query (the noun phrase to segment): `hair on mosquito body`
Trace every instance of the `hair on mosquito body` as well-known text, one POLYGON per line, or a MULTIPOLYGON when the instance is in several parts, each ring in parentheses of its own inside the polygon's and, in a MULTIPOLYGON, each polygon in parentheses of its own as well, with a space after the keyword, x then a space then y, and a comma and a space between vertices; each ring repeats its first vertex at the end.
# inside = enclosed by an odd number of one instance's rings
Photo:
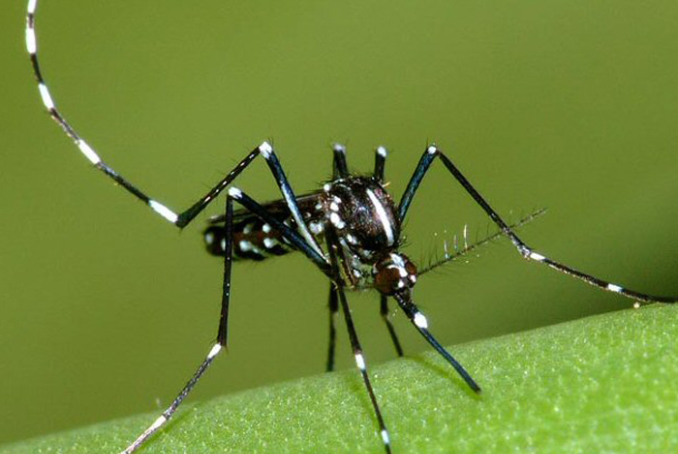
MULTIPOLYGON (((467 264, 482 257, 480 252, 494 245, 499 245, 498 240, 502 239, 503 233, 495 228, 492 222, 488 221, 482 226, 465 223, 459 230, 447 229, 432 232, 434 233, 428 236, 429 244, 426 251, 417 261, 420 275, 433 271, 437 274, 447 275, 455 271, 454 267, 445 265, 456 263, 467 264)), ((517 230, 532 222, 546 213, 546 208, 532 209, 528 214, 522 211, 516 219, 508 218, 509 225, 517 230)))

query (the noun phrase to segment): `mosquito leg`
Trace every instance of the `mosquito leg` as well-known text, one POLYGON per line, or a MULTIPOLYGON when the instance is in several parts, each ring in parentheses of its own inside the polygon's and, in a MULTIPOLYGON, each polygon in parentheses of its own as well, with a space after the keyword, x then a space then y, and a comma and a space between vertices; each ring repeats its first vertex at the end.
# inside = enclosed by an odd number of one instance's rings
POLYGON ((333 150, 333 179, 345 178, 349 176, 346 157, 346 147, 340 144, 336 143, 332 146, 333 150))
MULTIPOLYGON (((326 262, 322 251, 309 229, 299 209, 295 196, 279 161, 273 149, 268 142, 265 142, 250 154, 255 156, 259 154, 265 159, 272 173, 296 224, 299 232, 304 239, 307 247, 311 249, 326 262)), ((242 169, 236 168, 204 197, 179 216, 180 220, 184 219, 189 222, 217 195, 227 186, 228 186, 242 169), (234 172, 238 172, 235 175, 231 176, 234 172)))
POLYGON ((400 343, 393 325, 389 318, 388 299, 386 295, 380 294, 380 314, 387 328, 394 346, 397 354, 399 357, 403 356, 403 350, 400 343))
POLYGON ((331 277, 330 270, 330 266, 323 255, 318 254, 305 240, 298 232, 272 216, 266 209, 238 188, 232 187, 228 190, 229 196, 252 213, 267 223, 271 225, 272 229, 279 231, 285 240, 290 243, 293 247, 305 254, 309 259, 319 267, 322 272, 331 277))
POLYGON ((40 66, 37 54, 37 39, 35 29, 35 17, 37 6, 37 0, 29 0, 26 18, 26 46, 37 82, 40 95, 44 106, 54 120, 73 141, 90 163, 121 186, 128 192, 140 200, 165 219, 180 228, 185 227, 245 169, 260 154, 266 161, 287 204, 301 234, 312 249, 322 257, 322 252, 303 219, 296 203, 296 199, 272 146, 266 141, 251 152, 224 178, 205 195, 183 212, 177 213, 148 195, 118 173, 101 159, 97 152, 78 133, 65 118, 56 105, 44 78, 40 66))
POLYGON ((388 430, 386 426, 368 374, 366 363, 360 343, 355 328, 347 301, 342 287, 338 287, 338 291, 339 299, 346 323, 353 353, 356 364, 361 374, 375 413, 386 452, 390 454, 391 450, 390 438, 388 430))
POLYGON ((233 214, 233 200, 230 196, 226 199, 226 213, 224 227, 224 270, 221 313, 216 341, 208 354, 190 379, 168 408, 131 444, 121 454, 129 454, 134 452, 148 439, 168 422, 183 401, 195 386, 219 353, 227 344, 227 329, 231 288, 232 248, 233 214))
POLYGON ((419 187, 424 176, 428 170, 435 157, 435 153, 427 152, 435 147, 429 147, 425 153, 422 156, 410 180, 402 197, 401 197, 398 209, 398 214, 401 225, 403 224, 410 206, 415 194, 419 187))
POLYGON ((314 238, 300 212, 295 196, 279 161, 273 149, 268 142, 264 142, 247 156, 244 160, 210 191, 192 206, 178 216, 178 220, 176 224, 181 227, 187 225, 200 212, 248 166, 256 156, 261 155, 266 161, 270 170, 273 175, 301 235, 304 239, 306 247, 311 249, 320 257, 325 261, 324 256, 321 249, 314 238))
POLYGON ((427 341, 457 372, 472 390, 477 393, 481 393, 481 388, 459 362, 440 344, 428 330, 428 322, 426 318, 412 301, 408 291, 403 293, 396 293, 394 297, 408 318, 419 332, 427 341))
POLYGON ((329 342, 326 371, 330 372, 334 370, 336 345, 336 320, 339 308, 336 286, 330 281, 329 298, 329 342))
POLYGON ((35 15, 37 7, 37 0, 31 0, 28 4, 26 20, 26 45, 43 105, 50 115, 63 130, 67 136, 71 138, 80 151, 90 163, 121 186, 128 192, 146 204, 168 221, 176 225, 186 225, 178 223, 180 217, 168 208, 148 196, 103 161, 98 154, 79 134, 69 123, 55 104, 41 70, 37 54, 37 39, 35 31, 35 15))
POLYGON ((217 342, 213 346, 205 359, 198 368, 194 374, 168 408, 131 444, 120 454, 130 454, 134 452, 152 436, 156 432, 167 423, 182 402, 195 386, 204 373, 221 350, 223 346, 217 342))
POLYGON ((231 275, 233 256, 233 199, 227 195, 226 206, 226 213, 224 225, 224 268, 222 292, 222 300, 220 318, 217 339, 217 344, 223 346, 227 346, 228 338, 228 320, 230 303, 231 287, 231 275))
POLYGON ((368 374, 366 363, 360 343, 353 322, 343 288, 338 289, 339 298, 344 315, 349 335, 351 346, 356 364, 361 374, 370 399, 379 425, 380 433, 386 452, 390 454, 391 450, 390 438, 388 430, 386 426, 368 374))
POLYGON ((385 163, 388 153, 385 147, 379 146, 375 152, 375 159, 374 176, 380 183, 384 184, 384 177, 385 163))
POLYGON ((558 271, 581 280, 591 285, 607 291, 613 292, 634 300, 645 302, 651 302, 674 303, 678 301, 678 297, 657 296, 641 293, 601 279, 579 271, 566 265, 551 259, 535 251, 524 242, 487 202, 446 155, 435 146, 430 146, 424 153, 419 162, 401 199, 399 210, 399 216, 401 225, 405 218, 410 204, 425 174, 436 157, 440 159, 449 172, 474 200, 487 214, 490 218, 512 242, 522 256, 527 259, 544 264, 558 271))
POLYGON ((341 281, 337 254, 339 254, 338 247, 338 243, 335 233, 328 229, 326 240, 330 257, 331 270, 335 287, 344 316, 355 361, 361 375, 376 416, 383 444, 387 454, 391 454, 391 448, 389 432, 386 426, 368 374, 366 363, 353 321, 343 287, 341 281))

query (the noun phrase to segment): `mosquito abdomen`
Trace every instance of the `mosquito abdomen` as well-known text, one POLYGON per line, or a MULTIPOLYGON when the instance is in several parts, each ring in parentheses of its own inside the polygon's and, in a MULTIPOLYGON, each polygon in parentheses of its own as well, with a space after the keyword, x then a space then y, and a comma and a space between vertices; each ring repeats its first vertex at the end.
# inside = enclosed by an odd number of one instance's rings
MULTIPOLYGON (((271 228, 271 226, 258 219, 254 218, 245 222, 241 222, 233 225, 233 258, 260 261, 270 257, 283 255, 294 250, 282 238, 279 232, 271 228)), ((204 230, 204 239, 207 250, 211 255, 223 256, 226 243, 225 236, 225 229, 223 225, 212 225, 204 230)))

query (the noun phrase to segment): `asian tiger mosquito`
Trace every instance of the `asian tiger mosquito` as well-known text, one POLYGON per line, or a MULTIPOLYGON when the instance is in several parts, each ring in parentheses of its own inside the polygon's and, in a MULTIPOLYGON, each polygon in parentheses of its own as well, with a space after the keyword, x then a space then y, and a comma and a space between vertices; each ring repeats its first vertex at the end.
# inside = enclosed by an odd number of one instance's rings
MULTIPOLYGON (((419 333, 456 371, 473 391, 480 392, 480 387, 471 376, 435 338, 428 329, 428 320, 413 301, 411 289, 417 281, 418 271, 413 262, 401 251, 401 227, 420 184, 434 160, 439 159, 452 176, 498 227, 499 233, 480 242, 486 242, 501 234, 507 236, 523 258, 543 264, 601 289, 616 293, 639 302, 675 303, 678 298, 643 294, 581 272, 536 252, 517 236, 514 225, 507 224, 445 154, 433 144, 425 150, 397 206, 384 187, 384 170, 387 153, 384 147, 377 147, 373 175, 358 176, 348 173, 345 148, 339 145, 333 147, 333 177, 320 190, 296 197, 271 144, 264 142, 253 150, 229 173, 206 194, 184 211, 177 213, 147 195, 105 163, 67 121, 56 107, 39 67, 35 29, 36 0, 29 0, 26 21, 26 44, 42 101, 48 112, 92 164, 163 218, 179 228, 187 227, 222 191, 226 190, 224 214, 211 218, 203 236, 209 253, 224 257, 224 276, 220 318, 216 340, 206 357, 168 408, 136 439, 122 453, 128 454, 136 451, 157 431, 166 424, 226 344, 230 297, 230 278, 233 259, 263 260, 267 257, 297 251, 306 255, 329 280, 330 338, 327 365, 328 371, 334 368, 335 324, 340 308, 344 316, 355 361, 372 405, 385 451, 392 453, 390 436, 370 381, 365 359, 346 299, 346 290, 373 288, 380 293, 380 312, 398 354, 402 356, 402 349, 388 315, 388 299, 393 298, 419 333), (231 184, 259 155, 265 160, 284 198, 261 205, 231 184), (234 212, 234 201, 243 208, 234 212)), ((470 245, 460 251, 465 253, 476 245, 470 245)))

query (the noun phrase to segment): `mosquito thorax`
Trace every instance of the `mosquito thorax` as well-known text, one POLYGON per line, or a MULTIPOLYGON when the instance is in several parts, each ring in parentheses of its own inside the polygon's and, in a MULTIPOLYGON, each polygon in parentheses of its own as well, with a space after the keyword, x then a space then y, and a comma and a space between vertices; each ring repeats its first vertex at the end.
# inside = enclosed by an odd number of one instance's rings
POLYGON ((339 241, 352 253, 372 264, 375 257, 383 252, 396 249, 399 241, 400 227, 394 202, 379 181, 371 177, 363 177, 353 176, 332 181, 323 186, 324 195, 323 199, 326 221, 334 230, 339 241))
POLYGON ((413 287, 417 279, 417 270, 415 265, 410 261, 408 257, 401 253, 391 252, 379 258, 373 267, 372 271, 374 282, 374 287, 381 293, 385 295, 391 295, 413 287))

